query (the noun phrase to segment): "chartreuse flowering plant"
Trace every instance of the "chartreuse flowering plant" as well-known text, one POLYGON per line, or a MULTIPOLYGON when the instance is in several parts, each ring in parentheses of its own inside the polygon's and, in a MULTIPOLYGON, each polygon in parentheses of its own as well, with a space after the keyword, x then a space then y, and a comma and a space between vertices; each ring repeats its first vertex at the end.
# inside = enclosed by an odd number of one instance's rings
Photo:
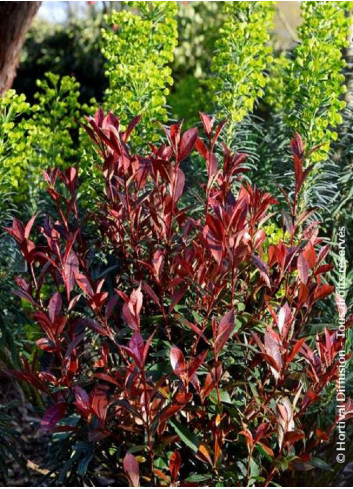
POLYGON ((270 38, 270 31, 273 27, 274 7, 274 2, 223 2, 223 13, 224 21, 220 30, 214 57, 211 66, 213 74, 210 81, 210 86, 215 95, 215 102, 219 116, 229 118, 230 123, 227 129, 228 139, 232 137, 235 125, 242 121, 247 114, 252 112, 257 98, 263 95, 266 82, 265 70, 272 61, 272 48, 269 42, 270 38))
POLYGON ((105 69, 109 82, 105 95, 105 105, 116 112, 122 114, 121 124, 126 126, 134 114, 141 114, 144 118, 144 126, 135 132, 136 145, 141 145, 145 138, 149 139, 156 137, 155 124, 157 119, 164 122, 168 120, 166 104, 169 87, 173 84, 172 73, 170 65, 173 60, 174 52, 177 42, 177 22, 175 17, 177 12, 177 2, 158 1, 146 2, 135 1, 126 3, 131 9, 118 12, 114 10, 109 18, 110 29, 103 29, 103 40, 102 51, 106 59, 105 69), (143 134, 139 134, 139 130, 143 130, 143 134))

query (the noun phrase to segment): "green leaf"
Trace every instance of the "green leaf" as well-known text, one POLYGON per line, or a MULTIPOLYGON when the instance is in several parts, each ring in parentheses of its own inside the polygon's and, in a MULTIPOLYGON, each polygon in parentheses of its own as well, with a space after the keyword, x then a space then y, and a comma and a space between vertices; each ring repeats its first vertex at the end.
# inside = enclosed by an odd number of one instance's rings
MULTIPOLYGON (((220 393, 221 402, 226 403, 232 404, 232 401, 227 391, 221 390, 220 393)), ((209 396, 209 398, 214 404, 218 404, 218 399, 216 390, 214 389, 209 396)))
POLYGON ((190 477, 189 475, 185 481, 186 482, 201 482, 205 481, 210 480, 211 476, 207 474, 206 475, 198 474, 194 473, 196 474, 191 474, 190 477))
POLYGON ((169 423, 174 429, 182 441, 191 449, 195 452, 197 452, 200 443, 198 437, 187 428, 183 425, 174 420, 170 420, 169 423))
POLYGON ((77 471, 80 476, 84 477, 86 474, 88 467, 88 466, 94 455, 92 452, 89 452, 81 459, 78 465, 77 471))
POLYGON ((317 468, 327 471, 333 471, 332 467, 326 462, 323 460, 317 457, 312 457, 310 461, 310 464, 317 468))
POLYGON ((272 462, 273 459, 272 458, 264 449, 261 445, 257 444, 256 444, 255 448, 256 448, 258 452, 262 455, 270 462, 272 462))

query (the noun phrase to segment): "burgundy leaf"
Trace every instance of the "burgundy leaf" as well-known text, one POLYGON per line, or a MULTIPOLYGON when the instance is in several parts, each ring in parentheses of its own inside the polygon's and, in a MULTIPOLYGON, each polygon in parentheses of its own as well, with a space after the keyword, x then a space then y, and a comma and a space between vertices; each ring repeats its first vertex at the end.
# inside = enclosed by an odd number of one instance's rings
POLYGON ((334 264, 325 264, 320 266, 316 269, 316 270, 314 274, 317 276, 328 272, 334 269, 335 268, 334 264))
POLYGON ((211 117, 201 112, 200 113, 200 117, 203 127, 205 134, 209 137, 210 137, 214 122, 214 117, 211 117))
POLYGON ((90 408, 91 408, 90 404, 89 397, 86 391, 79 386, 75 386, 74 389, 75 397, 75 401, 74 403, 82 414, 87 415, 90 413, 90 408))
POLYGON ((182 287, 176 290, 172 297, 168 312, 169 314, 173 311, 175 307, 180 301, 188 290, 188 286, 182 286, 182 287))
POLYGON ((75 273, 75 279, 77 284, 81 289, 88 297, 92 297, 94 293, 91 285, 89 280, 88 280, 86 276, 80 273, 75 273))
POLYGON ((189 155, 193 149, 196 142, 198 136, 198 132, 197 128, 192 128, 184 132, 181 139, 178 158, 180 162, 186 159, 189 155))
POLYGON ((47 410, 43 417, 41 421, 41 430, 45 433, 53 431, 58 421, 60 421, 65 415, 67 408, 67 403, 58 403, 47 410))
POLYGON ((314 299, 315 301, 320 300, 330 295, 334 290, 334 286, 332 286, 327 284, 323 284, 325 285, 318 286, 315 291, 314 295, 314 299))
POLYGON ((170 350, 170 359, 173 370, 175 374, 179 377, 184 377, 186 373, 186 364, 183 353, 182 353, 180 349, 175 346, 171 346, 173 347, 170 350))
POLYGON ((57 291, 52 297, 50 300, 49 305, 49 317, 52 323, 54 323, 56 319, 60 314, 62 305, 61 294, 57 291))
POLYGON ((289 331, 291 324, 292 320, 292 316, 291 311, 287 302, 286 302, 282 308, 280 310, 278 314, 278 328, 282 338, 286 337, 289 331))
POLYGON ((142 288, 147 295, 160 307, 161 307, 161 305, 158 297, 151 287, 149 285, 147 282, 142 282, 142 288))
POLYGON ((129 348, 132 353, 133 353, 134 357, 137 361, 137 363, 140 368, 143 366, 144 362, 144 349, 145 345, 142 336, 137 332, 135 333, 134 333, 130 341, 129 342, 129 348))
POLYGON ((5 227, 4 229, 11 235, 15 238, 18 243, 20 243, 24 240, 25 236, 25 229, 23 223, 19 220, 15 218, 14 218, 12 223, 12 227, 10 228, 5 227))
POLYGON ((216 356, 218 356, 231 334, 234 328, 235 315, 234 314, 234 307, 229 312, 224 315, 219 324, 217 331, 217 335, 215 339, 214 346, 216 356))
POLYGON ((300 135, 296 132, 291 142, 291 146, 293 154, 297 156, 298 158, 302 158, 304 155, 304 146, 303 141, 300 135))
POLYGON ((24 237, 28 239, 32 228, 35 220, 37 216, 37 214, 35 214, 28 222, 25 228, 24 237))
POLYGON ((174 198, 175 202, 177 202, 183 193, 185 182, 185 176, 184 172, 180 169, 178 169, 177 178, 175 187, 175 191, 174 198))
POLYGON ((140 487, 139 478, 139 464, 136 459, 132 454, 128 453, 127 452, 124 458, 123 463, 124 470, 128 478, 129 482, 132 487, 140 487))
POLYGON ((309 270, 308 263, 303 253, 300 253, 297 262, 298 273, 301 281, 305 284, 307 283, 308 279, 308 272, 309 270))
POLYGON ((282 357, 281 352, 281 344, 280 340, 278 336, 274 331, 269 329, 265 332, 264 341, 265 348, 268 355, 274 359, 278 368, 271 366, 271 370, 276 380, 278 380, 279 376, 279 372, 283 365, 282 357))
POLYGON ((320 250, 318 255, 318 259, 317 261, 319 265, 325 258, 330 250, 330 245, 324 245, 320 250))
POLYGON ((171 477, 172 482, 174 482, 177 480, 182 461, 180 453, 178 451, 174 451, 176 452, 173 452, 170 458, 169 466, 171 477))
POLYGON ((133 316, 138 317, 141 311, 143 300, 143 295, 141 291, 141 285, 131 293, 130 298, 128 304, 130 311, 135 315, 133 316))
POLYGON ((70 294, 73 289, 75 282, 75 276, 78 272, 79 262, 76 254, 71 250, 64 264, 63 271, 63 279, 65 283, 67 294, 68 300, 70 295, 70 294))
POLYGON ((252 259, 257 268, 259 269, 261 277, 262 277, 266 284, 269 288, 271 287, 270 282, 269 274, 269 270, 267 265, 262 259, 255 255, 252 255, 252 259))
POLYGON ((202 139, 198 137, 195 144, 195 148, 198 153, 205 159, 207 158, 208 150, 205 144, 202 139))
POLYGON ((124 142, 128 142, 129 139, 131 134, 135 127, 140 121, 142 117, 140 114, 139 116, 135 117, 129 124, 122 138, 124 142))
POLYGON ((81 320, 81 323, 88 326, 90 328, 95 332, 103 336, 110 336, 110 332, 104 327, 95 320, 90 318, 86 318, 81 320))
POLYGON ((102 385, 97 385, 94 389, 92 395, 91 406, 93 412, 101 422, 105 420, 109 403, 108 396, 108 390, 109 390, 108 386, 102 385))

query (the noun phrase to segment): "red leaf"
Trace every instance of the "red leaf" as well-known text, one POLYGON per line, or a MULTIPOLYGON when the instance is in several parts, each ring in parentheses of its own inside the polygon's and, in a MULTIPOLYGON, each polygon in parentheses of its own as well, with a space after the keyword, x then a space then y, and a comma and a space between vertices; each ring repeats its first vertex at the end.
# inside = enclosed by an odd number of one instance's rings
POLYGON ((185 182, 185 176, 184 172, 180 169, 178 169, 177 179, 175 189, 174 198, 175 202, 177 202, 183 193, 185 182))
POLYGON ((294 431, 295 427, 293 411, 292 405, 290 400, 286 397, 280 399, 277 403, 277 420, 278 426, 277 424, 278 444, 281 449, 284 442, 285 435, 289 432, 294 431))
POLYGON ((336 267, 332 264, 325 264, 318 267, 314 274, 316 276, 326 273, 334 269, 336 267))
POLYGON ((193 149, 198 136, 198 132, 197 128, 192 128, 186 131, 185 131, 181 138, 181 139, 178 158, 180 162, 187 158, 193 149))
MULTIPOLYGON (((154 271, 157 277, 158 278, 159 278, 161 266, 162 266, 164 256, 164 252, 162 249, 158 249, 154 254, 153 256, 152 263, 154 271)), ((185 176, 184 179, 185 181, 185 176)))
POLYGON ((94 373, 94 377, 120 387, 121 385, 118 381, 108 374, 100 373, 96 373, 95 375, 94 373))
POLYGON ((94 293, 91 285, 87 277, 84 275, 80 273, 76 273, 75 275, 76 283, 87 296, 92 297, 94 293))
POLYGON ((330 295, 334 290, 334 286, 332 286, 327 284, 323 284, 325 285, 318 286, 315 291, 314 295, 314 299, 315 301, 320 300, 330 295))
POLYGON ((175 291, 175 292, 172 297, 170 307, 169 305, 168 314, 169 314, 173 311, 175 307, 180 301, 183 297, 188 289, 188 286, 184 286, 175 291))
POLYGON ((175 346, 171 346, 173 347, 170 350, 170 359, 173 370, 175 374, 179 377, 184 377, 186 374, 186 364, 184 356, 180 349, 175 346))
POLYGON ((123 133, 122 138, 123 141, 126 142, 128 141, 131 134, 135 127, 140 121, 142 116, 140 115, 139 115, 133 119, 132 120, 129 124, 125 132, 123 133))
POLYGON ((173 483, 177 480, 182 461, 180 453, 178 451, 174 451, 176 452, 173 452, 170 458, 169 466, 171 475, 171 479, 173 483))
POLYGON ((330 250, 330 245, 326 244, 328 245, 323 246, 320 250, 318 256, 318 263, 321 263, 325 258, 330 250))
POLYGON ((300 338, 302 339, 297 340, 292 350, 289 355, 288 355, 286 360, 288 365, 293 360, 297 353, 305 342, 305 338, 300 338))
POLYGON ((210 250, 214 259, 215 259, 218 265, 220 265, 222 261, 224 250, 223 244, 212 232, 209 225, 204 226, 203 234, 206 239, 207 239, 207 243, 210 250))
POLYGON ((274 453, 273 451, 269 446, 262 442, 257 442, 257 444, 261 446, 270 457, 274 458, 274 453))
POLYGON ((222 374, 222 366, 221 362, 216 362, 209 373, 207 375, 203 386, 201 392, 201 397, 203 401, 211 392, 212 392, 215 387, 216 384, 220 381, 222 374))
POLYGON ((261 277, 262 277, 268 287, 270 288, 269 270, 267 264, 261 259, 257 256, 255 255, 251 255, 252 259, 257 268, 259 269, 261 277))
POLYGON ((67 407, 67 403, 58 403, 47 410, 43 417, 41 421, 41 430, 46 433, 53 431, 57 422, 62 419, 65 415, 67 407))
POLYGON ((12 228, 4 227, 4 230, 8 232, 18 243, 22 243, 25 238, 25 230, 24 226, 22 222, 14 218, 12 224, 12 228))
POLYGON ((291 146, 293 154, 297 156, 298 158, 302 158, 304 155, 304 145, 301 136, 296 132, 291 142, 291 146))
POLYGON ((302 183, 302 175, 303 177, 302 166, 303 164, 301 158, 294 154, 294 162, 295 176, 296 186, 296 190, 299 191, 302 183))
POLYGON ((201 442, 198 447, 198 451, 196 455, 196 457, 204 462, 206 462, 213 466, 212 457, 211 459, 210 451, 209 447, 204 443, 201 442))
POLYGON ((195 148, 198 153, 204 158, 206 159, 207 158, 208 150, 205 144, 202 139, 198 137, 195 144, 195 148))
POLYGON ((75 385, 74 390, 75 396, 75 400, 74 404, 75 404, 80 412, 85 416, 87 416, 90 412, 90 404, 89 397, 86 391, 80 387, 75 385))
POLYGON ((282 338, 283 338, 287 335, 291 325, 292 320, 292 316, 291 311, 287 302, 285 304, 280 310, 278 314, 278 328, 282 338))
POLYGON ((141 335, 142 334, 137 333, 134 333, 130 341, 129 342, 129 348, 130 350, 133 354, 134 358, 137 362, 137 364, 140 368, 143 366, 144 362, 144 347, 145 347, 143 339, 141 335))
POLYGON ((191 393, 185 393, 178 392, 180 393, 177 393, 171 404, 170 404, 165 408, 163 409, 159 415, 160 424, 176 414, 178 412, 185 407, 185 406, 192 398, 193 397, 191 393))
POLYGON ((62 304, 61 294, 57 291, 52 297, 49 302, 49 317, 52 323, 54 323, 58 315, 59 316, 60 315, 62 304))
POLYGON ((189 321, 183 317, 179 315, 175 315, 175 317, 179 319, 180 321, 181 322, 188 326, 193 331, 205 341, 205 343, 210 344, 210 342, 206 337, 202 331, 194 324, 189 321))
POLYGON ((308 279, 308 272, 309 270, 308 263, 303 253, 300 253, 297 262, 298 273, 301 281, 305 284, 307 283, 308 279))
POLYGON ((225 344, 232 332, 234 328, 234 320, 235 320, 233 307, 229 312, 224 315, 219 324, 217 332, 217 336, 215 340, 214 349, 215 349, 216 357, 221 352, 225 344))
POLYGON ((104 421, 106 417, 109 402, 108 397, 107 391, 109 390, 108 386, 98 385, 94 388, 91 402, 92 410, 97 417, 100 421, 104 421))
POLYGON ((279 372, 283 365, 281 352, 280 347, 281 344, 280 339, 274 331, 269 329, 265 332, 264 339, 264 343, 267 354, 274 359, 277 365, 277 369, 275 366, 271 366, 271 370, 276 380, 278 380, 279 376, 279 372))
POLYGON ((55 345, 47 338, 42 338, 36 341, 36 345, 42 350, 51 352, 55 350, 55 345))
POLYGON ((75 283, 75 275, 78 273, 79 263, 78 259, 75 253, 71 250, 68 255, 67 259, 64 264, 63 271, 63 277, 65 284, 68 300, 75 283))
POLYGON ((201 112, 200 113, 200 119, 201 119, 204 131, 207 136, 210 137, 214 122, 214 117, 211 117, 201 112))
POLYGON ((161 307, 161 305, 158 297, 151 287, 146 283, 148 282, 142 282, 142 288, 147 295, 160 307, 161 307))
POLYGON ((28 292, 20 290, 16 290, 12 293, 17 296, 27 301, 33 305, 35 308, 37 305, 37 304, 33 298, 28 292))
POLYGON ((308 264, 310 268, 313 268, 316 264, 316 255, 314 247, 311 241, 310 240, 303 252, 304 257, 305 257, 308 264))
POLYGON ((123 305, 122 312, 122 316, 124 320, 130 328, 134 331, 138 331, 139 327, 139 325, 138 321, 135 316, 131 313, 131 312, 127 302, 123 305))
POLYGON ((344 318, 347 314, 347 306, 345 301, 344 298, 339 295, 340 294, 335 293, 335 301, 338 312, 340 317, 344 318))
POLYGON ((183 124, 183 120, 181 120, 176 123, 171 125, 170 128, 170 137, 171 141, 175 146, 175 147, 179 144, 180 138, 181 129, 183 124))
MULTIPOLYGON (((129 327, 135 331, 138 331, 140 322, 140 318, 139 318, 142 307, 143 301, 143 295, 141 291, 141 283, 140 286, 132 292, 127 302, 123 307, 122 312, 123 319, 125 320, 129 327)), ((123 297, 119 291, 116 292, 123 297)))
POLYGON ((139 464, 136 459, 132 454, 128 453, 127 453, 124 458, 123 463, 124 470, 128 478, 129 482, 132 487, 138 487, 140 486, 139 479, 139 464))
POLYGON ((114 308, 118 301, 118 296, 117 294, 113 294, 109 300, 105 309, 105 316, 108 320, 109 319, 112 313, 114 308))
POLYGON ((258 231, 257 231, 254 237, 254 250, 255 250, 265 241, 266 237, 265 231, 264 230, 260 230, 258 231))
POLYGON ((37 216, 37 214, 35 214, 28 222, 25 228, 24 237, 28 239, 33 225, 35 220, 37 216))
POLYGON ((189 368, 188 369, 188 377, 191 378, 192 378, 200 366, 203 364, 206 357, 208 353, 208 350, 205 350, 195 357, 194 360, 189 362, 190 364, 189 368))
POLYGON ((280 376, 278 376, 277 372, 281 371, 277 363, 274 358, 270 355, 266 353, 262 352, 261 352, 256 355, 255 356, 251 364, 252 368, 256 366, 260 361, 262 359, 266 361, 268 363, 275 378, 276 380, 280 376))
POLYGON ((143 295, 141 291, 141 285, 131 293, 128 305, 130 310, 134 315, 136 317, 138 317, 140 313, 142 307, 143 299, 143 295))
POLYGON ((227 120, 223 120, 225 121, 221 121, 219 125, 216 126, 215 133, 212 142, 212 144, 215 144, 220 134, 223 129, 223 128, 227 122, 227 120))
POLYGON ((307 302, 309 295, 309 290, 307 286, 303 283, 301 283, 299 288, 298 299, 300 304, 303 304, 307 302))
POLYGON ((92 329, 94 331, 99 334, 103 336, 110 336, 110 332, 107 330, 100 324, 95 320, 90 318, 84 318, 86 319, 82 319, 82 324, 86 325, 92 329))

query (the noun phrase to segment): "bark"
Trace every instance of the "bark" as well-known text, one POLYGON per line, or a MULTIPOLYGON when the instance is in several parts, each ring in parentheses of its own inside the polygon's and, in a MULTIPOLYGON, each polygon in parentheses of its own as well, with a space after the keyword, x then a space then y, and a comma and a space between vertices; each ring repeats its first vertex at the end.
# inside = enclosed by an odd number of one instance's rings
POLYGON ((16 70, 19 60, 20 52, 27 32, 34 16, 37 12, 42 2, 37 1, 31 2, 27 1, 23 2, 15 1, 11 1, 5 2, 1 1, 0 4, 0 94, 2 94, 11 87, 16 74, 16 70))

